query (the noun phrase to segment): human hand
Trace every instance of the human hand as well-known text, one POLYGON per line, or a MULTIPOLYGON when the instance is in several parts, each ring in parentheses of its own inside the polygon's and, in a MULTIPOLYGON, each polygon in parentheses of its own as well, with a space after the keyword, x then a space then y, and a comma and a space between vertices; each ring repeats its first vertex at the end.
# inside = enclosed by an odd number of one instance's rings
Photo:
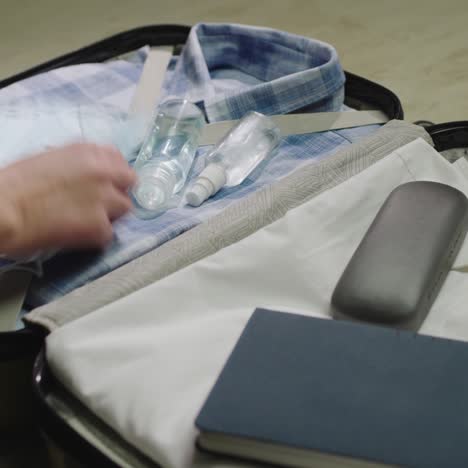
POLYGON ((135 183, 136 176, 118 150, 112 147, 81 143, 51 150, 28 159, 17 162, 0 171, 0 252, 7 255, 26 255, 42 249, 102 247, 112 240, 112 228, 111 221, 121 216, 131 209, 131 202, 126 191, 135 183))

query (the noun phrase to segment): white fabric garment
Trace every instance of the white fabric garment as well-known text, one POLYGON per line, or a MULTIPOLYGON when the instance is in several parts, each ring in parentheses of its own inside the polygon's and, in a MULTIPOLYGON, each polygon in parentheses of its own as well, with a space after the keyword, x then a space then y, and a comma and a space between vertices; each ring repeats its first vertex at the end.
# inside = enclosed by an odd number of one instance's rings
POLYGON ((121 108, 101 105, 85 106, 66 106, 62 104, 39 101, 34 104, 0 106, 0 134, 2 145, 0 156, 0 168, 53 147, 57 147, 68 144, 85 141, 98 144, 115 144, 128 160, 133 159, 140 144, 144 130, 144 117, 136 114, 128 118, 121 108))
MULTIPOLYGON (((380 207, 391 191, 399 185, 414 180, 430 180, 450 184, 468 194, 468 180, 462 171, 452 166, 420 138, 401 148, 352 178, 287 213, 284 217, 237 243, 97 311, 52 332, 47 339, 47 357, 54 373, 82 402, 128 441, 154 460, 166 467, 234 466, 241 463, 199 453, 195 448, 196 431, 194 420, 253 310, 258 306, 326 318, 330 316, 330 297, 340 275, 380 207)), ((451 271, 421 330, 422 333, 468 340, 468 314, 465 307, 468 294, 468 275, 451 271)), ((466 241, 455 263, 468 264, 468 249, 466 241)))

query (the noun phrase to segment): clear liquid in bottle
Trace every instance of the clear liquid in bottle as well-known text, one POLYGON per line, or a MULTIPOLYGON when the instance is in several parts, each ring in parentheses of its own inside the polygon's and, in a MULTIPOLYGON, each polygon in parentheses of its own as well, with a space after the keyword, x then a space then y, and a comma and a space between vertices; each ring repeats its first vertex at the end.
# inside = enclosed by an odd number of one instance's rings
POLYGON ((193 104, 185 100, 174 99, 162 104, 150 130, 142 146, 134 166, 138 177, 137 183, 132 191, 132 198, 134 202, 136 215, 143 218, 152 218, 166 211, 174 194, 180 191, 185 184, 197 150, 199 140, 205 121, 201 110, 193 104))

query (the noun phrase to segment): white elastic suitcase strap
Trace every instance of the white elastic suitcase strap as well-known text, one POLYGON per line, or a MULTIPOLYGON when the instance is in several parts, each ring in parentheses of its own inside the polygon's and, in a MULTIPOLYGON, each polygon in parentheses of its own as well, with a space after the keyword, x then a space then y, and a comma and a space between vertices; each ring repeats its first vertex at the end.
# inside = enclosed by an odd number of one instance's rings
POLYGON ((15 331, 18 316, 22 308, 25 297, 32 275, 29 271, 10 271, 0 275, 0 332, 15 331))
POLYGON ((130 107, 129 114, 134 115, 151 116, 160 97, 163 83, 167 67, 172 56, 172 47, 160 47, 156 48, 151 48, 146 59, 139 81, 136 87, 130 107))
MULTIPOLYGON (((356 127, 375 124, 383 124, 389 120, 387 116, 381 111, 371 110, 373 111, 356 111, 315 113, 299 114, 277 115, 271 116, 272 119, 279 128, 283 135, 303 134, 356 127)), ((213 123, 206 125, 201 138, 200 145, 209 145, 217 143, 232 127, 238 121, 232 120, 213 123)))

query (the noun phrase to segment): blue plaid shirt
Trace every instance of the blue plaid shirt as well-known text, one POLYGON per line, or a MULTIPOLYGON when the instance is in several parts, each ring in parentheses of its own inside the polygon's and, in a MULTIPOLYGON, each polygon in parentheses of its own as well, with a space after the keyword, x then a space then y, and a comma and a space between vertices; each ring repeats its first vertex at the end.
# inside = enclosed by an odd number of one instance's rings
MULTIPOLYGON (((343 108, 344 84, 345 78, 334 47, 312 39, 265 28, 223 24, 199 24, 193 27, 180 57, 174 57, 169 64, 162 95, 188 98, 204 109, 208 122, 240 118, 250 109, 266 114, 282 114, 297 111, 337 111, 343 108)), ((325 157, 338 149, 375 130, 375 126, 285 137, 276 153, 253 171, 240 186, 222 189, 199 208, 180 206, 153 220, 141 220, 130 214, 115 223, 115 238, 111 246, 102 252, 61 253, 44 264, 44 275, 33 282, 27 301, 33 307, 46 303, 98 277, 151 250, 218 213, 231 203, 286 175, 311 160, 325 157)), ((0 103, 36 98, 63 99, 64 103, 81 104, 99 102, 127 109, 142 69, 147 49, 143 49, 127 58, 103 64, 80 65, 46 73, 11 86, 0 93, 0 103)), ((190 176, 191 180, 200 173, 207 148, 199 148, 190 176)))

